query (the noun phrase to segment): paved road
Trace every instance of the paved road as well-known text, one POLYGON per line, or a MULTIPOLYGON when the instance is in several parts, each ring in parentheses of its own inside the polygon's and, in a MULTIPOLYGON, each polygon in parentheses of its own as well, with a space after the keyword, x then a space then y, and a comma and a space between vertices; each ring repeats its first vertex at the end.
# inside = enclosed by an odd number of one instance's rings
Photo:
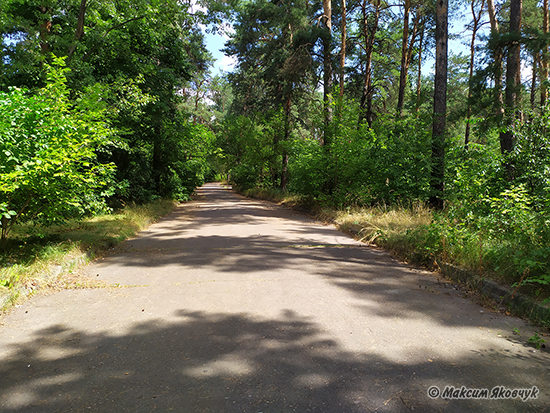
POLYGON ((180 206, 174 213, 86 269, 89 276, 116 285, 111 288, 72 290, 35 297, 1 320, 0 333, 0 412, 50 412, 59 411, 114 412, 342 412, 465 411, 490 412, 545 411, 550 405, 550 355, 523 344, 534 331, 520 320, 491 312, 461 297, 461 293, 430 274, 404 266, 381 251, 365 247, 334 229, 271 203, 245 199, 214 183, 201 188, 196 201, 180 206), (537 400, 444 400, 427 397, 430 386, 489 389, 502 385, 509 389, 538 387, 537 400), (515 327, 522 335, 512 334, 515 327))

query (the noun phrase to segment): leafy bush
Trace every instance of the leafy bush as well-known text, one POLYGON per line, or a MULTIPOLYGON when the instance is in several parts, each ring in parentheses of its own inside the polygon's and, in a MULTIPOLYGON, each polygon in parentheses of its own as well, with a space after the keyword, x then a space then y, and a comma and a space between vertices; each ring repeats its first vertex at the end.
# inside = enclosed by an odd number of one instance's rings
POLYGON ((7 93, 0 92, 0 190, 1 238, 6 238, 15 220, 32 219, 47 223, 61 221, 69 217, 106 209, 105 203, 95 190, 105 186, 113 165, 98 163, 95 150, 108 140, 110 132, 104 120, 102 107, 97 101, 92 105, 89 99, 82 99, 74 106, 69 102, 63 61, 56 58, 55 65, 49 69, 48 84, 34 95, 20 89, 13 88, 7 93))
POLYGON ((279 162, 281 150, 280 138, 281 134, 280 123, 280 118, 277 113, 270 113, 263 118, 253 119, 242 116, 230 117, 226 119, 223 125, 223 131, 220 137, 221 145, 224 152, 226 168, 231 182, 243 189, 250 188, 254 186, 273 187, 279 184, 281 164, 279 162))
POLYGON ((347 108, 341 118, 335 120, 330 147, 321 147, 316 138, 296 140, 291 160, 291 181, 290 190, 312 196, 327 203, 338 206, 353 205, 369 205, 379 203, 405 203, 416 200, 422 200, 428 197, 429 161, 429 135, 424 120, 413 118, 397 122, 393 119, 379 119, 374 129, 370 129, 364 124, 357 126, 357 112, 351 108, 347 108))
POLYGON ((531 114, 529 122, 521 125, 515 130, 516 142, 514 152, 511 157, 511 162, 514 166, 515 170, 515 179, 518 184, 524 184, 533 202, 533 206, 536 210, 550 212, 550 106, 546 106, 540 114, 531 114))
POLYGON ((179 115, 168 130, 170 135, 165 136, 162 144, 163 158, 164 162, 161 179, 162 195, 179 200, 186 200, 193 191, 204 183, 206 174, 208 170, 207 157, 212 150, 215 138, 212 132, 202 125, 193 124, 179 115))

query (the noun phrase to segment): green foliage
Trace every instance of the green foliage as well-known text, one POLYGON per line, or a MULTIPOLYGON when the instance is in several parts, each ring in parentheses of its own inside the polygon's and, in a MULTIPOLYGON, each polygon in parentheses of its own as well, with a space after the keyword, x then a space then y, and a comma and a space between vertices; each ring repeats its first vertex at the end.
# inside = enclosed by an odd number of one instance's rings
POLYGON ((524 124, 519 125, 515 130, 516 142, 515 150, 511 157, 511 161, 515 168, 516 182, 524 185, 530 197, 532 198, 533 206, 536 210, 550 212, 550 107, 547 105, 540 114, 534 113, 530 114, 530 121, 524 124))
POLYGON ((529 285, 539 288, 550 285, 550 249, 548 245, 550 240, 547 215, 543 218, 532 210, 531 198, 527 194, 525 187, 521 185, 504 191, 498 196, 483 199, 487 207, 476 208, 459 204, 453 206, 444 214, 437 216, 431 224, 419 227, 409 232, 406 237, 414 253, 411 257, 424 263, 432 262, 436 258, 489 274, 498 274, 500 279, 518 287, 529 285))
POLYGON ((318 3, 304 9, 303 4, 294 0, 276 3, 265 0, 255 0, 250 2, 243 2, 237 9, 235 15, 234 33, 226 44, 225 52, 238 60, 238 70, 230 76, 233 87, 234 100, 232 106, 232 113, 252 115, 258 113, 264 114, 269 111, 277 111, 282 104, 300 91, 312 84, 313 80, 312 74, 313 68, 311 51, 318 38, 314 27, 310 23, 314 9, 319 8, 318 3))
POLYGON ((337 206, 356 205, 369 205, 379 203, 406 203, 414 200, 425 199, 428 191, 429 153, 429 136, 426 132, 426 125, 422 119, 412 118, 398 122, 388 119, 379 118, 372 130, 362 123, 358 128, 356 121, 358 114, 357 109, 350 105, 343 112, 341 117, 336 117, 333 127, 332 141, 329 149, 321 146, 315 138, 297 140, 293 149, 290 165, 291 177, 290 190, 308 195, 337 206))
POLYGON ((276 112, 263 117, 258 116, 254 119, 242 116, 227 117, 223 125, 222 132, 218 137, 224 153, 224 163, 231 182, 244 189, 256 186, 264 187, 277 186, 280 167, 278 162, 281 146, 279 139, 281 135, 281 118, 276 112))
POLYGON ((167 171, 165 179, 163 183, 164 192, 172 198, 180 200, 186 200, 193 191, 204 183, 205 177, 209 171, 209 167, 207 161, 207 156, 212 150, 215 138, 214 134, 204 126, 191 123, 186 121, 172 125, 170 139, 167 137, 164 148, 166 151, 164 158, 168 165, 166 165, 167 171))
POLYGON ((532 344, 538 349, 542 348, 540 347, 545 347, 545 343, 546 341, 542 337, 541 338, 537 332, 536 334, 529 338, 528 341, 528 342, 532 344))
POLYGON ((324 184, 329 175, 326 169, 327 162, 323 148, 315 138, 307 138, 306 139, 298 140, 294 143, 293 147, 291 160, 289 165, 291 180, 289 190, 295 192, 314 197, 320 197, 323 193, 324 184))
POLYGON ((0 92, 0 204, 2 239, 6 238, 15 220, 33 219, 45 222, 58 222, 72 216, 105 210, 106 206, 96 190, 107 185, 107 178, 114 165, 98 163, 95 151, 109 139, 111 133, 103 116, 101 104, 85 94, 75 107, 69 102, 65 79, 65 72, 62 59, 56 59, 56 66, 50 68, 47 86, 34 95, 20 89, 11 89, 8 93, 0 92))
POLYGON ((496 196, 505 189, 504 172, 502 168, 502 156, 492 148, 484 145, 470 143, 467 150, 462 146, 456 145, 449 148, 447 154, 446 192, 448 201, 452 207, 452 214, 456 219, 467 220, 469 215, 481 212, 485 214, 490 212, 489 204, 485 201, 492 196, 496 196))
MULTIPOLYGON (((161 1, 153 0, 87 2, 83 21, 79 17, 81 2, 77 0, 58 2, 37 2, 33 0, 23 0, 7 4, 0 14, 0 30, 3 36, 0 89, 7 91, 8 86, 23 86, 31 90, 44 86, 47 75, 44 70, 46 63, 52 61, 51 50, 64 57, 71 71, 67 72, 66 105, 77 107, 85 105, 92 109, 91 101, 100 103, 114 128, 119 131, 120 139, 110 139, 107 145, 93 149, 101 164, 116 164, 117 171, 105 171, 112 181, 99 195, 115 205, 130 201, 146 201, 166 196, 184 199, 201 182, 208 169, 204 149, 200 146, 209 146, 213 138, 200 128, 189 127, 190 117, 184 112, 189 94, 180 92, 191 90, 206 82, 207 69, 211 58, 204 45, 204 38, 198 23, 212 21, 219 23, 219 19, 226 9, 217 4, 213 13, 203 12, 191 13, 188 5, 175 0, 161 1), (79 23, 83 23, 79 35, 77 29, 79 23)), ((87 198, 89 203, 98 205, 104 201, 87 198)), ((210 119, 205 113, 203 119, 210 119)))
POLYGON ((429 261, 436 257, 487 273, 496 274, 511 285, 519 287, 528 287, 537 294, 544 290, 548 296, 550 281, 550 181, 550 168, 548 153, 549 118, 547 114, 538 115, 532 114, 530 122, 516 128, 516 149, 507 159, 514 167, 514 181, 507 180, 504 157, 487 146, 472 144, 467 149, 456 147, 450 149, 448 159, 448 194, 449 206, 446 212, 427 226, 420 227, 408 234, 410 244, 415 244, 420 259, 429 261))

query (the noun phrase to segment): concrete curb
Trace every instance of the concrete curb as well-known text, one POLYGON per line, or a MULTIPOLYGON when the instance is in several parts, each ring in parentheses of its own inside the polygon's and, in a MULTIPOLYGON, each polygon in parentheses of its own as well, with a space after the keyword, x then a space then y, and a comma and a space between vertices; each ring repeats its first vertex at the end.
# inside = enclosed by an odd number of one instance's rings
POLYGON ((440 260, 436 260, 441 271, 445 276, 458 283, 460 283, 479 291, 484 295, 494 299, 498 302, 507 306, 513 314, 525 317, 533 322, 546 326, 550 326, 550 307, 536 302, 532 299, 522 294, 515 294, 512 290, 493 281, 487 280, 472 272, 448 263, 443 262, 440 260))
MULTIPOLYGON (((435 259, 438 265, 442 274, 457 283, 462 284, 474 289, 508 307, 509 311, 515 315, 526 318, 535 323, 546 327, 550 327, 550 304, 543 305, 524 295, 515 293, 512 290, 493 281, 484 279, 472 272, 460 267, 435 259)), ((303 213, 315 219, 320 219, 315 213, 308 209, 298 205, 288 205, 274 200, 264 199, 264 200, 275 203, 295 211, 299 213, 303 213)), ((357 226, 342 228, 334 221, 330 222, 336 226, 339 230, 354 237, 360 237, 362 228, 357 226)))
MULTIPOLYGON (((531 298, 518 293, 514 294, 513 290, 494 281, 483 279, 479 275, 460 267, 436 259, 436 262, 439 267, 441 273, 447 278, 459 284, 462 284, 474 289, 506 306, 512 314, 526 318, 532 322, 542 326, 550 327, 550 304, 544 305, 536 302, 531 298)), ((362 229, 358 226, 339 230, 355 237, 359 237, 362 229)))
MULTIPOLYGON (((490 280, 483 279, 479 275, 460 267, 436 259, 436 262, 439 267, 440 271, 446 278, 450 279, 459 284, 462 284, 474 289, 506 306, 512 314, 526 318, 532 322, 546 327, 550 327, 550 304, 544 305, 536 302, 531 298, 521 294, 515 293, 509 288, 490 280)), ((344 232, 356 237, 360 237, 361 227, 355 227, 353 228, 347 228, 344 232)))

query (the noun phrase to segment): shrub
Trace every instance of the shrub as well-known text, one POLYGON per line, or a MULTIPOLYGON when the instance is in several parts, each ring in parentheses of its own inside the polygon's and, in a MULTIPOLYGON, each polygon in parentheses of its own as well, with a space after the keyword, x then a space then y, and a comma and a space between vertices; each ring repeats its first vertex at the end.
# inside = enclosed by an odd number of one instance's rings
POLYGON ((0 92, 0 210, 1 236, 4 241, 16 220, 32 219, 47 223, 62 221, 68 217, 106 209, 103 199, 97 194, 96 189, 104 187, 113 165, 97 163, 96 149, 108 140, 110 132, 104 119, 102 107, 97 100, 93 103, 90 99, 80 99, 76 106, 71 106, 68 97, 63 59, 56 59, 54 67, 49 68, 48 85, 32 96, 28 91, 13 88, 7 93, 0 92))

